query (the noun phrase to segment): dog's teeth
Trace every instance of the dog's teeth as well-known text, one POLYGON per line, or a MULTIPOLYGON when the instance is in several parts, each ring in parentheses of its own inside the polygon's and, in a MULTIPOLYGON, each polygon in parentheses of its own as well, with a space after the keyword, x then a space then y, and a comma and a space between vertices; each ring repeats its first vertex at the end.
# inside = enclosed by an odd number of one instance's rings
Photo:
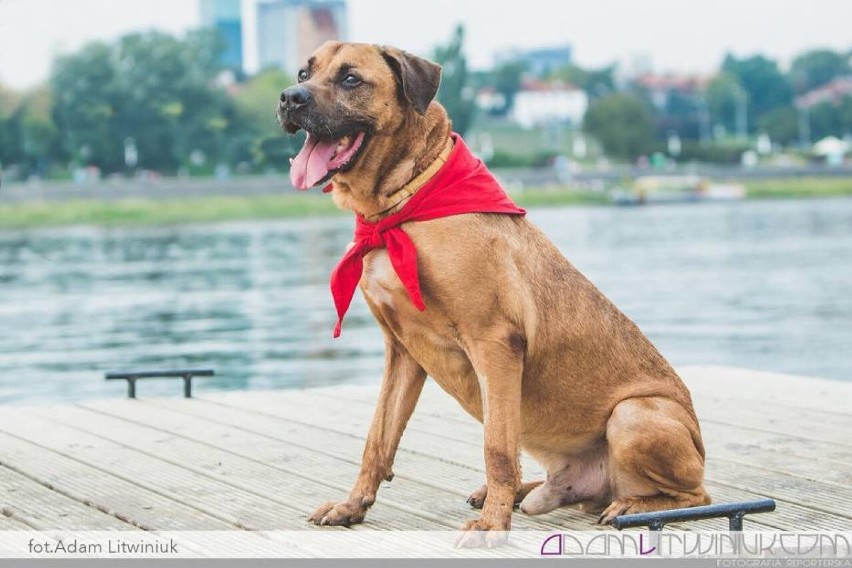
POLYGON ((294 161, 294 159, 293 158, 289 158, 289 162, 291 166, 292 166, 292 165, 294 161))

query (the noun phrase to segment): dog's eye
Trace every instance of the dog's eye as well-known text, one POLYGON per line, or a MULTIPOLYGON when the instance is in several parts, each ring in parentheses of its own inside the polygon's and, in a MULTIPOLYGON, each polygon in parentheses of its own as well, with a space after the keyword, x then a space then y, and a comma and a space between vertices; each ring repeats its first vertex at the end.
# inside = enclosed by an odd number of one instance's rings
POLYGON ((308 75, 307 70, 303 69, 299 71, 297 76, 298 82, 303 82, 307 80, 308 79, 308 75))
POLYGON ((360 78, 352 74, 348 74, 343 78, 342 84, 347 87, 354 87, 358 85, 362 82, 360 78))

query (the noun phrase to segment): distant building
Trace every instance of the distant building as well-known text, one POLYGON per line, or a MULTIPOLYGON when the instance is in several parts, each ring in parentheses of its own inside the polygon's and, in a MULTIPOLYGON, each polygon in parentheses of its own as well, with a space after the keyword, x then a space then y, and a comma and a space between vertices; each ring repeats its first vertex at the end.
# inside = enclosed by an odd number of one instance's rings
POLYGON ((224 68, 234 71, 241 71, 243 67, 242 26, 241 0, 201 0, 201 22, 202 26, 216 29, 225 42, 225 48, 220 57, 220 62, 224 68))
POLYGON ((558 81, 547 82, 534 80, 525 80, 520 91, 516 93, 510 115, 511 119, 524 128, 529 128, 555 122, 577 125, 581 123, 589 104, 588 97, 583 90, 571 85, 558 81))
POLYGON ((634 85, 644 89, 648 92, 653 105, 658 109, 665 109, 673 92, 685 95, 695 95, 703 92, 709 80, 704 77, 667 74, 658 75, 652 74, 644 74, 633 78, 634 85))
POLYGON ((278 67, 289 73, 295 73, 315 49, 327 40, 347 40, 347 13, 345 0, 261 0, 257 7, 258 26, 257 24, 258 60, 260 68, 278 67))
POLYGON ((620 90, 624 89, 637 78, 639 77, 653 74, 653 61, 650 55, 645 53, 632 53, 619 59, 616 63, 614 73, 614 77, 617 88, 620 90))
POLYGON ((540 76, 545 76, 556 70, 571 64, 572 60, 572 47, 568 45, 554 47, 528 50, 513 49, 497 54, 495 58, 498 65, 503 63, 520 62, 524 64, 527 72, 540 76))
POLYGON ((489 87, 484 87, 477 91, 475 98, 476 105, 479 109, 488 113, 494 113, 503 110, 506 106, 506 98, 503 94, 498 92, 495 88, 488 86, 489 87))
POLYGON ((834 79, 828 83, 810 91, 797 99, 796 105, 800 107, 809 108, 824 102, 829 102, 833 104, 839 104, 843 97, 852 96, 852 76, 842 76, 834 79))

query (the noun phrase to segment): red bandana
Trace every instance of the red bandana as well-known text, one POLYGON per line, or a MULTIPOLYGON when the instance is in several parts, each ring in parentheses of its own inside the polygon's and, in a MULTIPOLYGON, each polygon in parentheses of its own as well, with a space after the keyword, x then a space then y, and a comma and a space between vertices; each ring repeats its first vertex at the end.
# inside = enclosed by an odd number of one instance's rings
POLYGON ((417 252, 413 243, 401 226, 406 222, 423 221, 465 213, 490 213, 524 215, 525 210, 517 206, 506 194, 482 162, 471 153, 458 134, 452 133, 454 146, 446 162, 436 174, 412 196, 399 212, 388 216, 375 223, 368 223, 362 215, 357 215, 353 246, 346 253, 331 274, 331 289, 338 316, 333 337, 339 337, 343 318, 348 309, 362 275, 364 256, 371 250, 386 247, 392 265, 405 288, 412 303, 421 311, 425 310, 425 304, 421 295, 417 265, 417 252))

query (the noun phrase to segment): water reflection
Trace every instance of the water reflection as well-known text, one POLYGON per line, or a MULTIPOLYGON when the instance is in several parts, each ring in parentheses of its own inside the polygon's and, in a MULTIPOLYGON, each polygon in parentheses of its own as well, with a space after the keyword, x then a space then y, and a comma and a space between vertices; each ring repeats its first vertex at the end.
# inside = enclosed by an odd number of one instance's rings
MULTIPOLYGON (((334 312, 327 284, 329 272, 351 237, 352 221, 343 217, 272 222, 254 222, 143 230, 75 229, 0 233, 0 322, 0 402, 70 400, 123 395, 123 385, 101 380, 106 369, 138 367, 212 366, 220 376, 199 382, 198 389, 260 389, 377 381, 383 361, 381 337, 362 299, 355 298, 342 338, 331 340, 334 312)), ((675 364, 716 363, 852 380, 847 350, 852 340, 852 301, 848 292, 852 267, 852 199, 674 206, 641 209, 587 208, 532 210, 531 215, 568 257, 644 329, 675 364)), ((181 385, 163 380, 139 383, 140 395, 179 394, 181 385)))

